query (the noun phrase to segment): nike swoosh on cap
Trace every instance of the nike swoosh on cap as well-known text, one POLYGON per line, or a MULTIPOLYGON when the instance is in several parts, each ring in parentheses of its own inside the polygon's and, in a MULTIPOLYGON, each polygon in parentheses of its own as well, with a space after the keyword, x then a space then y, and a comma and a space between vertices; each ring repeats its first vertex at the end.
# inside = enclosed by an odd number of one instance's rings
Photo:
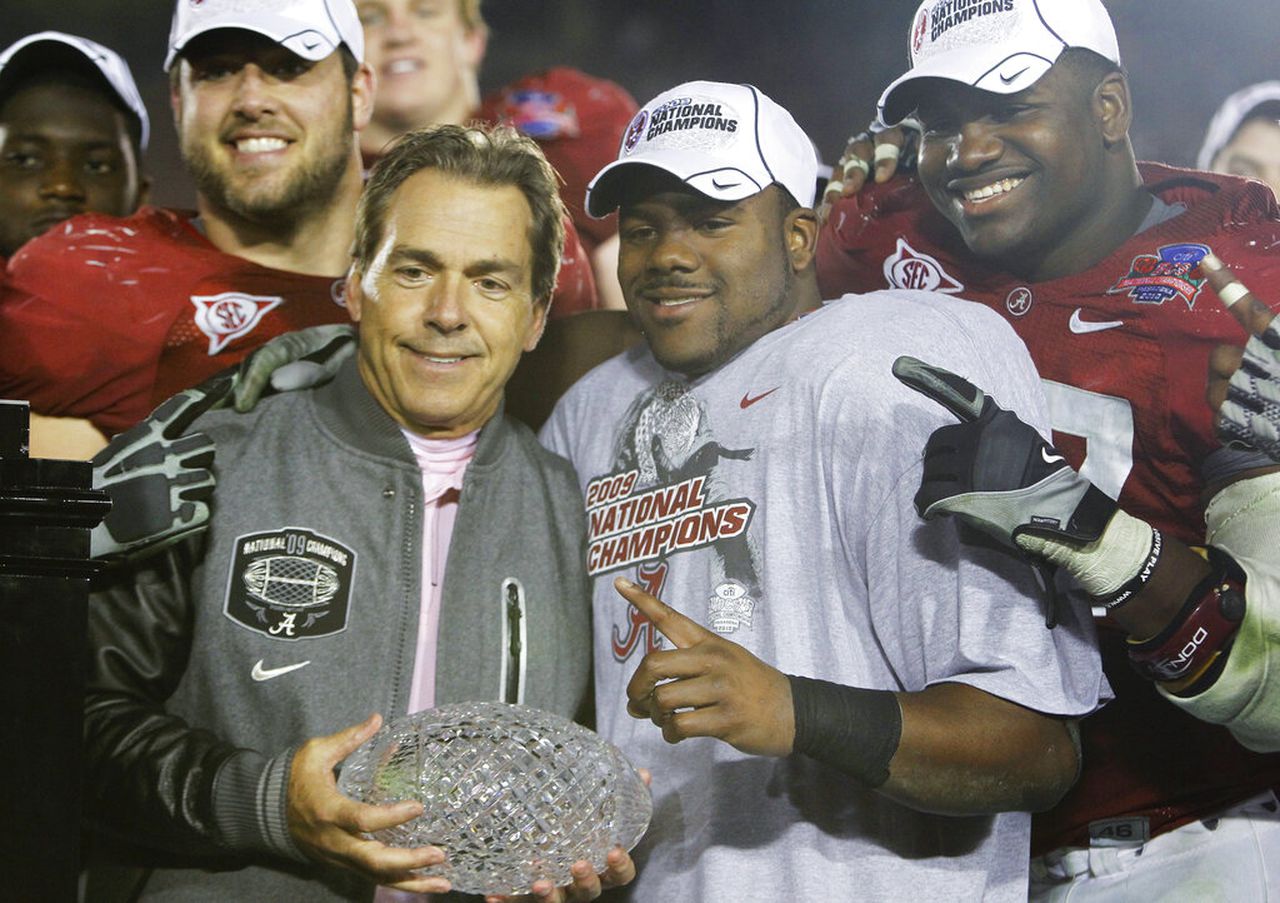
POLYGON ((1069 323, 1069 330, 1075 334, 1084 334, 1108 330, 1125 326, 1124 320, 1100 321, 1087 321, 1082 318, 1082 308, 1078 308, 1073 311, 1069 323))
POLYGON ((1061 455, 1050 455, 1047 449, 1042 447, 1041 452, 1042 458, 1045 463, 1051 465, 1057 463, 1064 462, 1065 458, 1061 455))
POLYGON ((739 186, 742 182, 725 183, 723 184, 713 178, 712 183, 715 188, 719 190, 725 190, 739 186))
POLYGON ((251 672, 251 676, 253 680, 260 682, 266 681, 299 669, 310 664, 310 660, 270 669, 263 667, 264 663, 262 659, 254 664, 251 672))
POLYGON ((1011 76, 1006 76, 1002 74, 999 76, 1002 82, 1006 85, 1011 84, 1026 72, 1027 72, 1030 67, 1026 66, 1011 76))

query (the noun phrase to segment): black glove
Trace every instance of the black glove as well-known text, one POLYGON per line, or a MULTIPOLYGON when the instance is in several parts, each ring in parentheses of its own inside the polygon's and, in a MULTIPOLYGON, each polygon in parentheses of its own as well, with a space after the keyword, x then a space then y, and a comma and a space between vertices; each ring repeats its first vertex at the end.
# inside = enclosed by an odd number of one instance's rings
POLYGON ((92 459, 94 488, 105 490, 113 501, 109 514, 91 533, 91 557, 133 561, 151 555, 206 527, 215 482, 211 469, 215 443, 205 434, 181 435, 197 417, 228 400, 236 379, 230 369, 161 403, 145 420, 115 438, 92 459))
POLYGON ((1098 539, 1118 507, 1115 502, 1078 474, 1036 430, 996 404, 983 391, 959 376, 903 355, 894 362, 893 373, 901 382, 952 411, 962 422, 936 429, 926 444, 922 484, 914 499, 917 511, 925 519, 950 513, 1015 549, 1017 536, 1026 533, 1087 544, 1098 539))
POLYGON ((267 342, 243 361, 236 376, 234 395, 234 409, 241 414, 252 410, 260 398, 275 391, 291 391, 320 385, 332 380, 341 366, 356 349, 355 329, 346 323, 313 327, 283 334, 267 342))

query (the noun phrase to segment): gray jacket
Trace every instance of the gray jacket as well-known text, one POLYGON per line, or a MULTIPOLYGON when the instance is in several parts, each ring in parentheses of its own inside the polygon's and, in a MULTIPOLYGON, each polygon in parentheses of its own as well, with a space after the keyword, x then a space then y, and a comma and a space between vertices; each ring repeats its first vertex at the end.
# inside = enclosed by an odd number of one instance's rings
MULTIPOLYGON (((352 362, 326 387, 269 398, 247 416, 214 411, 195 425, 215 439, 218 487, 209 531, 96 594, 90 602, 90 656, 86 710, 86 814, 91 826, 130 845, 129 856, 156 869, 145 885, 145 899, 210 900, 369 899, 373 885, 345 872, 326 870, 304 859, 290 841, 283 810, 291 751, 305 740, 360 722, 375 710, 389 717, 405 713, 413 670, 420 604, 422 531, 420 470, 399 428, 367 392, 352 362)), ((435 702, 504 698, 570 716, 581 715, 590 693, 590 596, 584 565, 585 523, 575 475, 567 462, 541 448, 529 430, 499 413, 483 429, 466 473, 446 565, 439 625, 435 702)))

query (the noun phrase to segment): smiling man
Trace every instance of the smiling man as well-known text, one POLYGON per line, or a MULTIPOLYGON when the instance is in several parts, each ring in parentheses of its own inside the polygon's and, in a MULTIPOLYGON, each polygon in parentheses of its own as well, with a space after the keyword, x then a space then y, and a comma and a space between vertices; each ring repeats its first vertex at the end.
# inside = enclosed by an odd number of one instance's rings
POLYGON ((816 156, 792 116, 753 86, 691 81, 650 100, 634 119, 616 160, 593 180, 586 207, 594 216, 620 211, 619 281, 646 343, 597 367, 565 395, 542 431, 543 442, 575 464, 589 522, 587 567, 594 579, 596 707, 601 733, 654 770, 654 823, 638 850, 634 900, 720 901, 846 898, 1025 901, 1030 810, 1050 805, 1070 786, 1078 766, 1070 721, 1094 708, 1103 687, 1087 618, 1050 633, 1034 602, 1030 571, 1007 554, 961 547, 952 531, 916 521, 909 498, 919 481, 923 441, 943 417, 891 377, 896 354, 939 355, 964 372, 997 378, 1013 405, 1039 420, 1044 408, 1029 359, 1010 329, 987 310, 925 293, 894 292, 821 305, 814 271, 816 156))
MULTIPOLYGON (((173 113, 183 156, 197 183, 197 213, 145 207, 127 218, 87 214, 29 244, 10 261, 0 305, 0 396, 30 399, 34 413, 88 422, 101 438, 134 425, 160 400, 237 361, 271 337, 300 327, 344 321, 342 282, 362 178, 356 133, 369 122, 375 78, 363 60, 363 36, 352 0, 296 0, 290 3, 178 0, 167 55, 173 113)), ((41 441, 41 425, 33 426, 33 444, 41 441)))
MULTIPOLYGON (((1280 830, 1272 790, 1280 781, 1280 755, 1248 752, 1222 727, 1197 720, 1189 711, 1221 724, 1265 711, 1211 707, 1203 682, 1161 684, 1172 706, 1130 667, 1130 651, 1150 650, 1197 624, 1187 616, 1202 603, 1214 610, 1214 586, 1240 585, 1252 611, 1270 611, 1271 578, 1255 569, 1248 581, 1221 557, 1248 535, 1259 545, 1275 534, 1280 475, 1270 457, 1223 446, 1204 400, 1210 357, 1218 343, 1239 343, 1240 327, 1207 283, 1224 263, 1266 296, 1280 272, 1273 236, 1280 227, 1280 211, 1264 185, 1137 161, 1128 134, 1134 111, 1113 25, 1099 0, 929 0, 918 7, 909 35, 912 68, 887 88, 881 99, 882 118, 891 125, 914 112, 921 125, 916 177, 881 185, 835 203, 819 240, 818 275, 826 293, 893 287, 930 288, 985 304, 1003 316, 1026 343, 1045 384, 1056 446, 1071 465, 1128 513, 1128 544, 1098 543, 1120 555, 1092 560, 1096 586, 1107 586, 1097 604, 1127 605, 1099 621, 1104 660, 1118 700, 1082 724, 1085 771, 1062 805, 1036 819, 1037 899, 1157 899, 1188 879, 1224 898, 1255 899, 1275 892, 1280 830), (1118 591, 1129 577, 1159 573, 1145 563, 1163 553, 1163 566, 1179 561, 1171 607, 1139 621, 1118 591), (1186 548, 1204 543, 1220 546, 1207 560, 1186 548)), ((1254 733, 1249 744, 1261 750, 1275 745, 1254 733)))
MULTIPOLYGON (((142 569, 122 572, 93 606, 86 718, 87 818, 104 835, 136 845, 127 861, 156 865, 141 898, 192 900, 369 900, 377 883, 416 893, 446 891, 449 882, 410 873, 445 858, 438 848, 394 849, 364 835, 417 817, 419 803, 363 806, 337 793, 333 768, 375 732, 379 718, 459 701, 500 699, 579 717, 589 703, 589 592, 583 567, 584 521, 569 463, 541 448, 530 431, 502 414, 502 391, 520 356, 541 337, 564 238, 555 175, 533 142, 509 131, 444 127, 407 134, 376 167, 359 209, 348 293, 350 315, 358 323, 359 351, 325 387, 267 398, 248 416, 216 411, 195 423, 217 442, 218 505, 205 537, 185 541, 142 569)), ((633 875, 630 858, 617 849, 601 877, 579 862, 570 887, 532 887, 540 901, 585 900, 633 875)))

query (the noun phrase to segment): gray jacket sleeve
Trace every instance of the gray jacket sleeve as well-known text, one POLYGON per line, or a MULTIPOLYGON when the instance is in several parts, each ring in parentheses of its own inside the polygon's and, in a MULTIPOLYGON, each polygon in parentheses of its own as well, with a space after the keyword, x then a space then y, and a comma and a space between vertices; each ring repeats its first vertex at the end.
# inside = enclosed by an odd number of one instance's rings
POLYGON ((197 857, 225 858, 228 854, 270 854, 305 861, 289 837, 285 817, 285 792, 292 749, 271 758, 256 750, 239 749, 169 713, 163 708, 186 669, 192 633, 192 602, 186 577, 199 557, 201 540, 189 540, 142 566, 113 574, 109 584, 91 596, 88 615, 89 638, 86 684, 83 764, 86 820, 91 827, 137 845, 197 857))

